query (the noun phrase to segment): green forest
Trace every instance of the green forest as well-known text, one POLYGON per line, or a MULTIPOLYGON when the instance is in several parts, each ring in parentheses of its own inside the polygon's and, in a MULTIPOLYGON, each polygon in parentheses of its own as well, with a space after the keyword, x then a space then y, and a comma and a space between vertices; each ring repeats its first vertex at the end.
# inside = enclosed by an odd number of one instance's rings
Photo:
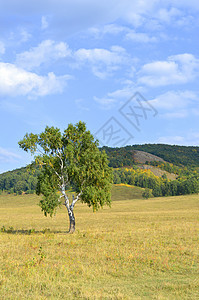
MULTIPOLYGON (((106 151, 109 159, 109 166, 113 168, 113 184, 126 184, 144 188, 149 191, 148 195, 152 197, 182 195, 195 193, 199 193, 199 147, 167 145, 161 144, 147 144, 143 145, 136 145, 117 148, 102 147, 101 149, 106 151), (148 170, 142 167, 144 165, 134 160, 134 151, 136 150, 143 151, 157 156, 163 159, 165 161, 146 161, 145 165, 149 166, 148 170), (163 175, 155 176, 150 167, 152 166, 160 170, 166 171, 163 175), (167 173, 176 174, 175 180, 167 179, 167 173)), ((22 168, 0 174, 0 194, 2 192, 19 194, 26 193, 26 194, 36 192, 37 182, 37 178, 40 171, 35 168, 33 173, 29 168, 22 168)))
POLYGON ((199 167, 199 147, 191 146, 182 146, 162 144, 145 144, 143 145, 135 145, 118 148, 103 147, 102 149, 104 149, 108 155, 111 167, 115 167, 130 166, 134 165, 134 161, 133 154, 134 150, 143 151, 155 155, 161 158, 167 162, 171 163, 177 166, 199 167))

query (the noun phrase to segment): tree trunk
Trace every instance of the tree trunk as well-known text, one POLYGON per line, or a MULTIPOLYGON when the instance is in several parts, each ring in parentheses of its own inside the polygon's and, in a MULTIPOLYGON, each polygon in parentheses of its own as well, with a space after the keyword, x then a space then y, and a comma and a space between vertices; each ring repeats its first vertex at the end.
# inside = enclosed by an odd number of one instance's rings
POLYGON ((68 211, 69 221, 70 221, 70 225, 68 233, 74 233, 75 231, 75 221, 74 212, 73 212, 75 204, 78 200, 82 192, 80 192, 77 196, 75 200, 74 195, 72 196, 73 198, 73 200, 70 206, 68 197, 65 192, 65 187, 63 187, 62 192, 63 197, 64 195, 65 201, 63 205, 65 205, 68 211))
POLYGON ((71 234, 75 232, 75 219, 73 211, 71 208, 71 205, 68 211, 69 219, 70 222, 69 233, 71 233, 71 234))

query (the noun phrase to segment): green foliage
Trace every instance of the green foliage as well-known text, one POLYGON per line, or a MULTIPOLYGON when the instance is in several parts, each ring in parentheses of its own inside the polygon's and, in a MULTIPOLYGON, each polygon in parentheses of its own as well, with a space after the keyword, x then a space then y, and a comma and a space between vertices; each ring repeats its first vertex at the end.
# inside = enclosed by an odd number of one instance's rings
POLYGON ((109 160, 109 166, 115 168, 126 166, 131 166, 135 164, 135 162, 133 158, 133 150, 128 148, 129 147, 113 148, 105 146, 103 147, 102 148, 102 152, 103 150, 107 153, 109 160))
POLYGON ((163 159, 167 162, 172 163, 175 165, 180 166, 199 167, 199 147, 193 146, 179 146, 175 145, 159 144, 146 144, 142 145, 137 145, 124 147, 127 149, 130 150, 135 150, 144 151, 152 154, 158 156, 163 159))
POLYGON ((34 193, 37 183, 37 177, 39 174, 39 170, 35 168, 34 169, 34 173, 31 171, 29 167, 25 168, 22 168, 0 174, 0 193, 3 191, 10 193, 16 193, 18 194, 23 192, 28 193, 34 193))
MULTIPOLYGON (((52 209, 58 207, 58 194, 52 188, 51 184, 53 181, 53 186, 58 185, 57 176, 52 174, 53 167, 44 168, 44 164, 49 163, 59 169, 59 160, 56 156, 56 147, 63 145, 61 150, 65 149, 67 156, 65 163, 68 166, 64 169, 69 177, 68 187, 72 186, 77 193, 81 191, 80 187, 82 182, 84 186, 85 195, 82 194, 82 198, 89 206, 93 206, 94 210, 98 208, 99 202, 94 202, 91 193, 85 184, 95 186, 95 177, 99 180, 100 168, 105 168, 98 165, 97 161, 102 160, 89 145, 88 151, 85 151, 90 138, 93 142, 90 133, 83 134, 85 124, 81 123, 78 127, 71 125, 68 128, 62 135, 58 129, 47 127, 44 133, 40 135, 26 134, 26 138, 30 139, 24 147, 24 151, 28 151, 28 146, 33 154, 37 148, 37 144, 41 143, 40 149, 44 151, 43 162, 40 156, 35 157, 40 169, 33 164, 27 168, 23 168, 2 174, 0 174, 0 193, 4 191, 17 194, 28 193, 34 193, 37 185, 37 193, 41 193, 46 194, 48 189, 52 190, 53 197, 48 200, 51 208, 48 213, 52 216, 52 209), (44 181, 42 185, 42 178, 48 177, 49 182, 44 181), (87 157, 90 158, 91 163, 89 164, 87 157), (37 182, 39 173, 41 179, 37 182), (83 136, 87 138, 82 142, 83 136), (48 153, 51 157, 48 161, 48 153), (86 175, 86 180, 84 185, 84 178, 86 175), (46 184, 48 188, 43 187, 46 184), (92 166, 92 174, 90 170, 92 166), (32 174, 31 169, 34 171, 32 174), (32 145, 30 143, 31 139, 32 145)), ((199 159, 199 147, 192 147, 158 144, 147 144, 143 145, 128 146, 120 148, 115 148, 103 147, 101 150, 101 156, 104 150, 109 158, 109 166, 114 167, 124 167, 120 170, 114 170, 113 175, 113 180, 115 184, 125 183, 140 187, 153 189, 153 196, 180 195, 194 193, 198 193, 199 159), (133 158, 134 150, 138 150, 145 151, 158 156, 168 161, 166 162, 149 162, 147 163, 158 168, 177 175, 177 180, 171 181, 166 179, 164 174, 162 179, 160 179, 149 172, 144 173, 139 170, 136 165, 133 158), (131 166, 136 172, 125 171, 124 166, 131 166)), ((95 194, 98 199, 103 199, 102 191, 96 186, 95 194)), ((106 174, 98 184, 103 186, 105 180, 110 174, 106 174)), ((110 204, 110 197, 108 196, 103 201, 103 203, 110 204)), ((47 209, 43 202, 39 204, 46 209, 47 209)), ((104 165, 107 165, 107 159, 104 165)), ((107 183, 109 186, 109 178, 107 183)))
POLYGON ((134 150, 144 151, 145 152, 158 156, 168 162, 178 166, 199 167, 199 147, 170 145, 162 144, 145 144, 143 145, 135 145, 118 148, 103 147, 107 154, 109 158, 110 162, 109 166, 116 168, 126 166, 133 166, 136 164, 134 160, 134 150))
POLYGON ((56 211, 56 208, 60 205, 59 196, 57 192, 57 189, 55 189, 53 179, 53 174, 51 173, 49 173, 49 169, 43 168, 43 169, 39 175, 38 177, 38 181, 36 190, 36 194, 38 195, 42 194, 43 196, 44 197, 40 200, 39 204, 46 217, 49 214, 52 218, 53 213, 57 212, 56 211))
POLYGON ((26 151, 29 151, 35 155, 35 164, 41 167, 41 172, 38 177, 37 194, 42 194, 44 198, 40 201, 40 205, 45 215, 49 214, 51 217, 60 203, 59 198, 60 195, 65 195, 65 190, 68 185, 72 186, 77 195, 81 193, 81 201, 88 204, 88 206, 92 206, 94 211, 106 204, 110 205, 111 197, 110 193, 112 178, 112 171, 108 164, 107 156, 105 151, 99 151, 98 144, 90 132, 86 128, 86 124, 81 121, 75 125, 69 124, 67 129, 62 134, 58 128, 50 127, 46 127, 44 132, 40 134, 26 134, 23 140, 19 141, 19 146, 26 151))
POLYGON ((175 180, 168 180, 165 176, 161 177, 156 176, 149 170, 143 170, 137 167, 128 169, 126 168, 115 169, 113 175, 115 185, 119 181, 118 178, 119 178, 121 183, 133 185, 147 189, 151 189, 154 197, 184 195, 188 194, 199 193, 199 174, 196 172, 190 172, 185 177, 184 173, 175 180))
POLYGON ((152 191, 150 189, 146 188, 142 195, 143 198, 146 199, 153 197, 152 191))

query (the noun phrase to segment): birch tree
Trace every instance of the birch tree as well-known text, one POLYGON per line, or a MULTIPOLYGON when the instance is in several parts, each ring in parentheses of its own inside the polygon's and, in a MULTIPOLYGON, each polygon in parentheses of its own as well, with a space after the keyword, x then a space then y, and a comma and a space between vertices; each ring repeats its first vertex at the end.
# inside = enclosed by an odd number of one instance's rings
POLYGON ((42 194, 43 196, 39 204, 45 216, 49 215, 51 216, 55 213, 57 208, 62 204, 66 207, 70 221, 69 232, 72 233, 75 231, 75 224, 74 207, 78 201, 84 202, 95 211, 96 211, 105 204, 110 206, 111 200, 111 193, 112 171, 108 166, 108 162, 106 153, 98 149, 98 143, 86 127, 85 123, 81 122, 74 125, 69 124, 67 129, 63 133, 57 128, 46 126, 45 131, 40 134, 27 133, 21 141, 19 141, 19 146, 24 150, 34 155, 34 164, 40 166, 41 171, 38 177, 37 194, 42 194), (67 190, 71 185, 76 194, 70 200, 67 194, 67 190))

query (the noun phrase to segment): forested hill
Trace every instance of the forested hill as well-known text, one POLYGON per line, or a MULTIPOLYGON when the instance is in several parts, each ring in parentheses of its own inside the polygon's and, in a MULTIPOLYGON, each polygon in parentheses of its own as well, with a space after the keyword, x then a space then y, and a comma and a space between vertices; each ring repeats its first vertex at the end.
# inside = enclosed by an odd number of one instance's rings
POLYGON ((118 148, 102 147, 106 152, 109 158, 110 166, 115 167, 128 166, 132 165, 136 163, 135 158, 135 150, 143 151, 152 154, 161 158, 165 161, 179 166, 195 167, 199 167, 199 147, 193 146, 182 146, 162 144, 145 144, 143 145, 137 145, 129 146, 118 148))
MULTIPOLYGON (((168 172, 188 177, 193 173, 194 177, 197 168, 197 177, 199 172, 199 147, 174 146, 162 144, 147 144, 143 145, 136 145, 117 148, 102 147, 107 153, 110 163, 109 165, 114 168, 127 167, 133 167, 137 177, 140 173, 140 178, 130 180, 126 177, 132 177, 132 174, 126 174, 120 173, 116 174, 117 179, 114 183, 123 182, 123 181, 129 184, 135 184, 141 187, 150 187, 140 184, 144 179, 142 172, 139 172, 140 165, 148 164, 168 172), (117 176, 121 177, 119 180, 117 176), (137 183, 133 182, 137 180, 137 183)), ((37 183, 37 176, 40 172, 36 168, 35 173, 31 173, 26 167, 18 169, 0 174, 0 192, 5 191, 12 193, 31 193, 35 191, 37 183)), ((147 168, 143 166, 143 170, 147 168)), ((148 175, 147 171, 144 175, 148 175)))
POLYGON ((27 193, 33 193, 36 189, 37 181, 37 177, 39 173, 38 169, 33 173, 30 171, 25 167, 11 171, 6 172, 2 174, 0 174, 0 194, 2 190, 3 191, 6 191, 10 193, 15 193, 20 194, 24 192, 27 193))

